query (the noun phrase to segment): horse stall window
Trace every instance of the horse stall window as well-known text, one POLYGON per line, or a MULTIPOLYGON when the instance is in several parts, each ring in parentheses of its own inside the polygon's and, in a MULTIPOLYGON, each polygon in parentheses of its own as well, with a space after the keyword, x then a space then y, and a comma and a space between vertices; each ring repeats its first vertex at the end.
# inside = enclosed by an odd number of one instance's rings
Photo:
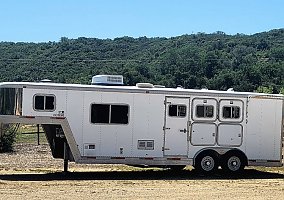
POLYGON ((196 116, 199 118, 212 118, 214 114, 214 107, 211 105, 197 105, 196 108, 196 116))
POLYGON ((55 109, 55 96, 53 95, 35 95, 34 98, 34 109, 40 111, 54 111, 55 109))
POLYGON ((224 106, 223 109, 223 118, 228 119, 236 119, 240 118, 240 107, 236 106, 224 106))
POLYGON ((91 107, 91 123, 108 124, 128 124, 129 118, 128 120, 129 106, 127 105, 119 105, 101 104, 92 104, 91 107))

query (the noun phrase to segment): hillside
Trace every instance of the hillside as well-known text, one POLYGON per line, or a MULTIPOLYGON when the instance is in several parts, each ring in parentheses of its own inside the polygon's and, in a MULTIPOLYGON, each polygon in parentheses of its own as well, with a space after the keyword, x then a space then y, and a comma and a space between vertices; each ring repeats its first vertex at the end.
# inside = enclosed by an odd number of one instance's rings
POLYGON ((125 37, 112 39, 106 39, 86 38, 70 39, 62 37, 59 42, 37 43, 22 43, 0 42, 0 82, 7 81, 36 81, 47 78, 55 82, 78 83, 89 84, 92 76, 98 74, 123 74, 126 85, 133 85, 139 82, 149 82, 164 85, 168 87, 175 87, 180 84, 186 88, 203 88, 225 90, 232 87, 237 91, 252 91, 262 86, 268 87, 275 93, 283 91, 284 85, 284 29, 280 29, 251 35, 227 35, 221 31, 211 34, 201 33, 170 38, 148 38, 144 37, 138 38, 125 37))

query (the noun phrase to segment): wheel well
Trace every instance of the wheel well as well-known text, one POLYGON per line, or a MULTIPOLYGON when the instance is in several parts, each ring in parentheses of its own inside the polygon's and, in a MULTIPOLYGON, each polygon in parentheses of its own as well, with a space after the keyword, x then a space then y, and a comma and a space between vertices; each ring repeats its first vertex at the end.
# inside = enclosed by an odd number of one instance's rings
POLYGON ((220 155, 217 151, 216 151, 212 149, 205 149, 203 150, 202 150, 197 153, 196 154, 193 159, 193 166, 195 166, 196 162, 197 159, 201 156, 208 154, 215 154, 219 161, 220 155))
POLYGON ((231 149, 233 150, 230 150, 223 155, 221 156, 223 157, 231 155, 237 155, 241 157, 245 162, 244 163, 246 167, 248 164, 248 160, 246 155, 240 150, 236 149, 231 149))

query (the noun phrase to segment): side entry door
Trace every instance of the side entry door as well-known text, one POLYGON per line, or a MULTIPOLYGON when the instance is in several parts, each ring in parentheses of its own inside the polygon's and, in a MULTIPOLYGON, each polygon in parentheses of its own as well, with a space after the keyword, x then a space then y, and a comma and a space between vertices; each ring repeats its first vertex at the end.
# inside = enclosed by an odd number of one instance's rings
POLYGON ((188 143, 188 137, 189 129, 188 125, 189 115, 189 106, 190 98, 178 97, 166 97, 165 102, 165 113, 164 136, 164 155, 167 156, 179 155, 183 156, 187 155, 188 143))

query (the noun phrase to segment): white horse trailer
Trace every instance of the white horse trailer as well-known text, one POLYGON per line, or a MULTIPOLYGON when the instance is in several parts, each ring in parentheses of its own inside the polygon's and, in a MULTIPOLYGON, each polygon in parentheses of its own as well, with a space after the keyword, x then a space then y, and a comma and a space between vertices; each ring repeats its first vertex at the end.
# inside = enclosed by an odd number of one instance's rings
POLYGON ((68 161, 73 161, 77 163, 110 164, 125 164, 139 166, 154 166, 178 168, 190 165, 205 173, 214 172, 220 165, 225 171, 239 172, 246 166, 282 166, 282 141, 283 95, 227 91, 198 90, 177 88, 165 88, 148 84, 138 84, 134 86, 116 86, 43 83, 8 82, 0 84, 0 124, 10 123, 41 124, 44 130, 52 152, 53 157, 64 159, 64 170, 67 171, 68 161))

